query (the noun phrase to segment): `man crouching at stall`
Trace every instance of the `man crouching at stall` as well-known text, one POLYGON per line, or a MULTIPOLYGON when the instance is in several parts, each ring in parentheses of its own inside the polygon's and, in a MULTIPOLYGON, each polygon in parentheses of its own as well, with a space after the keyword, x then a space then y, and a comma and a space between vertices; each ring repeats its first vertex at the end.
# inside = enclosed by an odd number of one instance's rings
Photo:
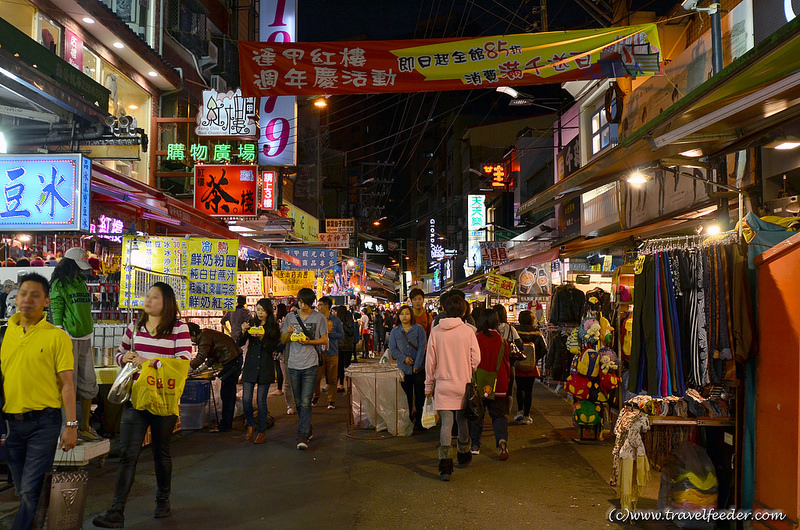
POLYGON ((190 363, 191 369, 198 369, 204 362, 207 366, 222 365, 222 368, 218 375, 221 383, 222 418, 217 428, 210 432, 231 432, 235 410, 237 385, 242 366, 242 351, 230 336, 212 329, 201 329, 196 323, 188 323, 191 341, 198 346, 198 354, 190 363))
POLYGON ((16 302, 18 310, 10 319, 0 349, 0 363, 5 401, 3 405, 3 412, 9 428, 6 444, 8 451, 8 464, 20 501, 20 507, 13 525, 13 529, 27 529, 32 527, 45 475, 52 469, 60 433, 62 450, 69 451, 76 445, 78 423, 76 419, 75 393, 73 383, 73 356, 71 339, 67 333, 47 322, 44 311, 49 304, 49 282, 43 276, 33 273, 21 277, 16 302), (66 412, 66 427, 62 433, 62 406, 66 412))

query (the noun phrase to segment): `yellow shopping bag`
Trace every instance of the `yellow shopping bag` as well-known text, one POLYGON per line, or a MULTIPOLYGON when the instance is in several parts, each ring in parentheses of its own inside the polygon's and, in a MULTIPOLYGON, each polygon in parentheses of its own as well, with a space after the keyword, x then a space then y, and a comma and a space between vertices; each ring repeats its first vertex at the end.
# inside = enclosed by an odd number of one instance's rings
POLYGON ((138 379, 134 382, 131 392, 131 402, 135 409, 148 411, 155 415, 162 416, 179 415, 179 403, 184 389, 189 367, 189 361, 182 359, 160 358, 148 362, 143 365, 138 379))

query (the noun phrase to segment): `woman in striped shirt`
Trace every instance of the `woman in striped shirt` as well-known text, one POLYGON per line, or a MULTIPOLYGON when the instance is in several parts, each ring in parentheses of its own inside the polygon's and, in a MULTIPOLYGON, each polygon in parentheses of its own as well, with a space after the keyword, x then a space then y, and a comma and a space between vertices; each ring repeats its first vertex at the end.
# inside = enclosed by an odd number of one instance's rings
MULTIPOLYGON (((136 466, 146 431, 150 426, 157 484, 155 518, 163 518, 170 514, 169 499, 172 467, 170 451, 170 438, 177 420, 177 415, 157 416, 147 411, 135 409, 130 403, 126 403, 122 414, 120 430, 120 459, 112 507, 92 521, 96 527, 119 528, 124 526, 124 511, 126 500, 134 480, 136 466)), ((192 347, 188 326, 178 319, 178 304, 173 289, 166 283, 156 282, 147 293, 143 308, 135 324, 130 324, 115 357, 118 364, 122 365, 130 362, 140 366, 150 360, 158 358, 175 358, 190 359, 192 347)))

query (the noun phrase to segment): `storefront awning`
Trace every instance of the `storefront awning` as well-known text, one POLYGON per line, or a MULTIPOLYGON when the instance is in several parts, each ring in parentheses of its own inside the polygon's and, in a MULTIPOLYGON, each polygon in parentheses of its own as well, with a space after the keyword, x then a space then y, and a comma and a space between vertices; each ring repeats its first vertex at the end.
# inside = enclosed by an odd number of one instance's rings
POLYGON ((505 263, 499 267, 499 272, 503 274, 523 269, 527 267, 535 266, 548 261, 553 261, 559 258, 559 248, 552 248, 550 250, 505 263))
POLYGON ((800 16, 766 39, 627 137, 617 146, 601 154, 577 171, 521 205, 519 215, 541 211, 613 181, 636 169, 656 164, 663 159, 675 156, 690 149, 700 149, 703 156, 713 157, 757 144, 765 132, 800 117, 800 16))

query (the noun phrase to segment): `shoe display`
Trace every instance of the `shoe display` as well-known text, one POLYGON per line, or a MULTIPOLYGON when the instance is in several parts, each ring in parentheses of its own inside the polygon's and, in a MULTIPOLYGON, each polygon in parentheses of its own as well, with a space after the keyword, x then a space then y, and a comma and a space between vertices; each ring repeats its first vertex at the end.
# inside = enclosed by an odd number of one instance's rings
POLYGON ((169 516, 171 511, 170 508, 170 503, 168 499, 164 501, 158 501, 154 513, 154 518, 164 518, 169 516))
POLYGON ((94 518, 92 522, 94 526, 105 528, 124 528, 124 516, 122 512, 113 509, 109 509, 94 518))
POLYGON ((508 460, 509 456, 509 451, 507 447, 507 443, 505 440, 501 440, 499 444, 499 460, 504 461, 508 460))
POLYGON ((247 426, 246 431, 245 440, 249 441, 253 438, 255 430, 255 426, 247 426))
POLYGON ((333 402, 329 402, 327 408, 329 410, 335 409, 335 403, 333 402))
POLYGON ((291 415, 295 414, 295 409, 291 407, 290 407, 288 408, 287 409, 287 415, 291 415))
POLYGON ((261 444, 265 443, 266 439, 266 435, 263 433, 258 433, 255 438, 254 442, 252 443, 257 444, 261 444))

